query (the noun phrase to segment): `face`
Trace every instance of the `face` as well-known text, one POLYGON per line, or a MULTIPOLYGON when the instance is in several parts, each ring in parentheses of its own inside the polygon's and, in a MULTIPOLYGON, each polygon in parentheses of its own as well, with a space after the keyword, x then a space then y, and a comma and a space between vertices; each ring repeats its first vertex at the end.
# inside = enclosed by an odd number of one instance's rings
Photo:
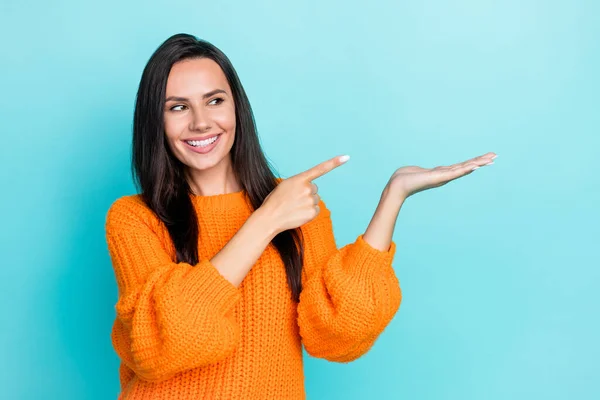
POLYGON ((174 155, 194 174, 214 168, 228 167, 231 163, 230 150, 234 142, 236 125, 234 101, 228 82, 222 70, 216 62, 207 58, 180 61, 173 65, 167 80, 164 114, 165 131, 170 148, 174 155))

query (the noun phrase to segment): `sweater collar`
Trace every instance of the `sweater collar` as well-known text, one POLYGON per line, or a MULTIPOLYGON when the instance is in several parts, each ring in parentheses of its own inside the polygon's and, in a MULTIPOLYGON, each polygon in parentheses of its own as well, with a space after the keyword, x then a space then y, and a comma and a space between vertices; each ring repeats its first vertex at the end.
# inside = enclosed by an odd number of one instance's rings
POLYGON ((246 199, 246 193, 244 189, 240 191, 206 196, 192 194, 191 196, 193 204, 202 208, 221 208, 225 210, 242 206, 246 206, 250 203, 246 199))

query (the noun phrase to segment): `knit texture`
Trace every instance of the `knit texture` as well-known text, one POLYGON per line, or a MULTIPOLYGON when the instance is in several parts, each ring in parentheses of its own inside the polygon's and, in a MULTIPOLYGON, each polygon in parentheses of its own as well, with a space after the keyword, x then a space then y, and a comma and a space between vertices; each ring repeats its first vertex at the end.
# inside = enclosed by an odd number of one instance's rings
POLYGON ((140 195, 124 196, 113 203, 106 216, 106 237, 118 288, 116 316, 111 335, 113 345, 121 361, 119 372, 121 388, 119 400, 146 399, 160 400, 203 399, 305 399, 302 344, 309 355, 337 362, 351 362, 367 352, 398 310, 402 296, 398 280, 391 264, 397 247, 394 241, 386 252, 371 247, 360 234, 355 242, 338 249, 334 237, 330 210, 320 201, 320 215, 302 226, 305 250, 300 303, 294 303, 288 286, 284 264, 271 242, 238 288, 226 280, 210 262, 211 258, 222 249, 253 212, 243 191, 210 196, 191 196, 199 222, 199 264, 175 263, 175 250, 165 226, 142 201, 140 195))

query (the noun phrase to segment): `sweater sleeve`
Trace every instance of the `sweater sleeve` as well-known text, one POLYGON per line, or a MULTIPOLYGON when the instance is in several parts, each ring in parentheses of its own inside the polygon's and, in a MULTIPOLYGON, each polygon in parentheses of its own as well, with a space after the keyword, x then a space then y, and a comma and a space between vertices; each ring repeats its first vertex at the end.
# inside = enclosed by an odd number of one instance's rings
POLYGON ((238 288, 224 278, 208 260, 202 260, 196 265, 173 262, 156 227, 158 219, 131 199, 124 197, 114 202, 107 214, 105 227, 107 243, 115 274, 119 293, 116 309, 116 318, 111 335, 113 345, 121 360, 143 380, 156 382, 168 379, 179 372, 217 362, 232 354, 239 342, 240 330, 232 311, 233 307, 242 298, 238 288))
POLYGON ((298 305, 298 323, 305 350, 312 356, 336 362, 350 362, 365 354, 373 345, 379 335, 389 323, 399 308, 402 297, 400 286, 392 265, 396 245, 392 240, 390 248, 386 251, 381 251, 370 246, 364 239, 362 234, 352 243, 338 249, 334 237, 330 211, 321 199, 319 205, 321 210, 318 216, 302 227, 304 240, 305 256, 302 277, 303 288, 298 305))

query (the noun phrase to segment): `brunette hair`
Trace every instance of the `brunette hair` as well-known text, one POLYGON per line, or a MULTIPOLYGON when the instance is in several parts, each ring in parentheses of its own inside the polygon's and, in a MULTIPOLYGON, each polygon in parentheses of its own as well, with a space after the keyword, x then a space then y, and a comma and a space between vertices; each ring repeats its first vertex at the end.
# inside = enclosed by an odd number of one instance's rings
MULTIPOLYGON (((177 261, 198 265, 198 221, 191 197, 191 190, 185 175, 185 165, 174 156, 168 145, 164 129, 164 110, 167 79, 173 64, 186 59, 209 58, 219 65, 227 79, 234 99, 236 118, 236 136, 230 153, 234 172, 254 210, 261 206, 265 198, 278 184, 277 179, 261 148, 253 113, 245 91, 231 62, 223 52, 210 43, 188 34, 179 33, 172 36, 162 43, 151 56, 143 71, 136 97, 133 128, 132 159, 132 171, 136 185, 147 205, 166 226, 176 250, 177 261)), ((272 241, 285 266, 288 284, 294 301, 298 302, 302 287, 301 276, 304 247, 300 227, 280 232, 272 241)))

